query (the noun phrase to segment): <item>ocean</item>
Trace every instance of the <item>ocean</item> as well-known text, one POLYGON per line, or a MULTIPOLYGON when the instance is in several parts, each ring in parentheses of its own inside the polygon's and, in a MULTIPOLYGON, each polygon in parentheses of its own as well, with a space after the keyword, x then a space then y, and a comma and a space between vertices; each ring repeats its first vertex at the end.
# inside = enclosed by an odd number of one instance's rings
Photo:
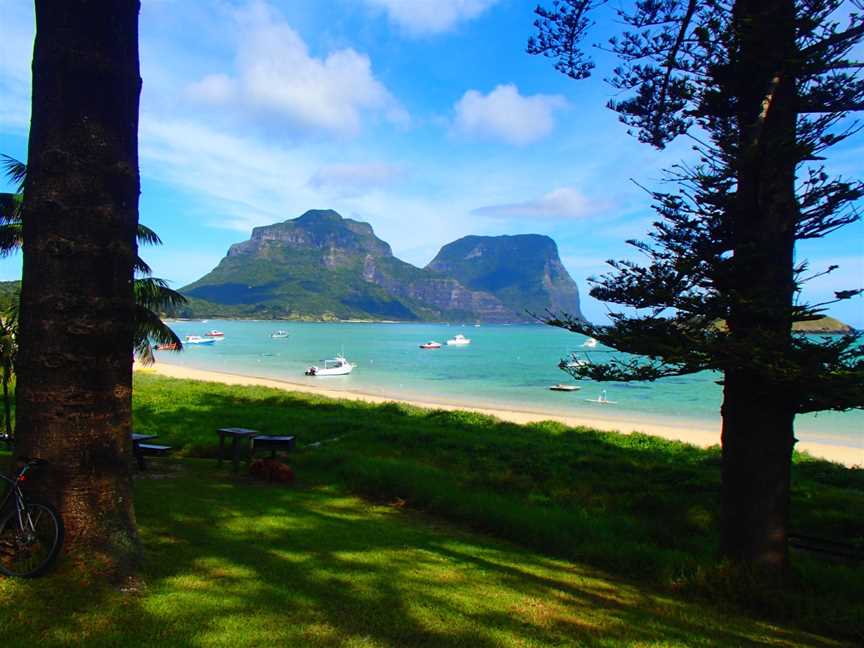
MULTIPOLYGON (((170 325, 181 338, 217 329, 226 336, 210 346, 187 345, 182 353, 157 352, 157 362, 194 368, 275 379, 380 396, 458 405, 507 409, 566 416, 649 421, 679 427, 692 421, 693 426, 719 428, 722 387, 716 384, 721 375, 709 372, 639 383, 600 383, 584 380, 576 382, 556 365, 573 352, 600 362, 612 352, 599 345, 593 349, 583 347, 584 336, 542 325, 454 325, 423 323, 303 323, 279 321, 207 320, 203 321, 171 321, 170 325), (304 377, 305 368, 340 353, 357 366, 349 376, 304 377), (459 333, 471 339, 471 345, 457 347, 443 344, 459 333), (579 385, 581 389, 575 392, 549 391, 549 386, 559 383, 579 385), (419 349, 419 345, 432 339, 445 346, 434 350, 419 349), (279 328, 289 331, 289 338, 275 340, 269 336, 279 328), (588 402, 604 392, 609 405, 588 402)), ((864 461, 864 412, 857 410, 849 412, 824 412, 796 417, 796 435, 799 440, 861 449, 864 461)))

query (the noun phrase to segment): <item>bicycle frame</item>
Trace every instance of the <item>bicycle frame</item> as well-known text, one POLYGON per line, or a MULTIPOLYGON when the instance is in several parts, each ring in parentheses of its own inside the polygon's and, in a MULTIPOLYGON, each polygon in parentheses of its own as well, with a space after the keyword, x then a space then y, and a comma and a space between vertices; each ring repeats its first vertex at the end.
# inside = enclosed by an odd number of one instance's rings
POLYGON ((4 512, 10 504, 13 499, 15 507, 19 520, 19 525, 23 528, 22 512, 25 508, 25 496, 19 485, 26 480, 26 474, 32 466, 38 465, 32 461, 27 461, 16 473, 14 479, 0 473, 0 478, 9 484, 9 489, 0 504, 0 515, 4 512))

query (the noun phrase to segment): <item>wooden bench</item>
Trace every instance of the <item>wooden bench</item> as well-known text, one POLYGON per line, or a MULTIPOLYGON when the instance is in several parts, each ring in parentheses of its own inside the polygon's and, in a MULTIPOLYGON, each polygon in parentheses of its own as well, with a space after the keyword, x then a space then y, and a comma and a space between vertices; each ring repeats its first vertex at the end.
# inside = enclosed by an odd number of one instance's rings
POLYGON ((252 458, 256 449, 269 449, 271 452, 271 458, 275 458, 276 451, 281 449, 289 452, 293 450, 295 446, 295 436, 290 436, 257 435, 251 438, 250 451, 250 459, 252 458))
POLYGON ((168 454, 172 448, 171 446, 141 443, 136 443, 133 448, 139 469, 142 471, 146 470, 145 461, 144 456, 164 456, 168 454))

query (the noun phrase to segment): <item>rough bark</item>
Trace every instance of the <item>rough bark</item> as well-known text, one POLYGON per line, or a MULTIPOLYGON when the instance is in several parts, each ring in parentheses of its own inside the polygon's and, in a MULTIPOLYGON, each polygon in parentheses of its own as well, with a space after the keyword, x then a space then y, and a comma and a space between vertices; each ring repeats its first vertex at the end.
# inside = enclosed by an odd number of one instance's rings
POLYGON ((791 455, 794 444, 793 425, 795 406, 793 398, 759 363, 780 362, 789 350, 792 330, 794 226, 797 204, 795 195, 796 81, 790 62, 796 60, 794 0, 738 0, 733 13, 738 47, 733 62, 738 127, 737 197, 731 214, 734 240, 732 293, 734 297, 728 322, 732 347, 741 351, 741 364, 725 371, 722 442, 723 458, 721 505, 721 546, 723 554, 735 561, 780 574, 788 564, 787 537, 791 455), (745 358, 748 349, 754 350, 753 358, 745 358))
POLYGON ((138 58, 138 0, 37 0, 31 126, 23 214, 24 257, 20 315, 17 400, 17 455, 43 457, 51 464, 31 486, 59 506, 66 526, 69 550, 88 563, 118 574, 124 573, 137 553, 138 544, 131 489, 131 387, 133 324, 133 263, 137 254, 136 236, 139 188, 137 142, 140 78, 138 58))

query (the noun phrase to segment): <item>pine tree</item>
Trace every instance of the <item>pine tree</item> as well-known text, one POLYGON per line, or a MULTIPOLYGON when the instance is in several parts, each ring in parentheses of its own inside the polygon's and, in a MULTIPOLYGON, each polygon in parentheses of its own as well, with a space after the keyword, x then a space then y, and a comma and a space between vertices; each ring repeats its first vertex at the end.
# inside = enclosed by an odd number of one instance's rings
MULTIPOLYGON (((680 135, 693 138, 699 162, 676 166, 667 173, 676 190, 651 192, 657 219, 647 241, 628 241, 650 262, 610 261, 613 272, 592 280, 591 296, 612 304, 635 307, 637 315, 613 312, 610 325, 594 325, 565 316, 552 316, 548 323, 591 336, 607 345, 640 358, 567 366, 574 377, 616 381, 645 380, 715 369, 723 374, 722 436, 721 551, 738 564, 781 575, 788 565, 787 534, 795 414, 864 407, 864 353, 856 335, 817 340, 793 333, 793 323, 818 318, 828 304, 804 305, 799 296, 810 271, 795 259, 795 242, 822 237, 859 219, 855 204, 864 194, 864 185, 856 180, 829 177, 821 163, 826 150, 858 132, 848 113, 864 108, 864 81, 857 76, 864 64, 848 57, 864 35, 864 17, 841 0, 637 0, 632 9, 616 12, 626 29, 608 45, 623 63, 612 73, 611 84, 627 96, 609 104, 640 141, 661 148, 680 135)), ((529 41, 528 52, 552 57, 558 70, 577 80, 589 76, 594 65, 580 47, 603 0, 567 0, 536 9, 536 37, 529 41)), ((836 293, 835 300, 850 299, 863 291, 856 288, 836 293)))

